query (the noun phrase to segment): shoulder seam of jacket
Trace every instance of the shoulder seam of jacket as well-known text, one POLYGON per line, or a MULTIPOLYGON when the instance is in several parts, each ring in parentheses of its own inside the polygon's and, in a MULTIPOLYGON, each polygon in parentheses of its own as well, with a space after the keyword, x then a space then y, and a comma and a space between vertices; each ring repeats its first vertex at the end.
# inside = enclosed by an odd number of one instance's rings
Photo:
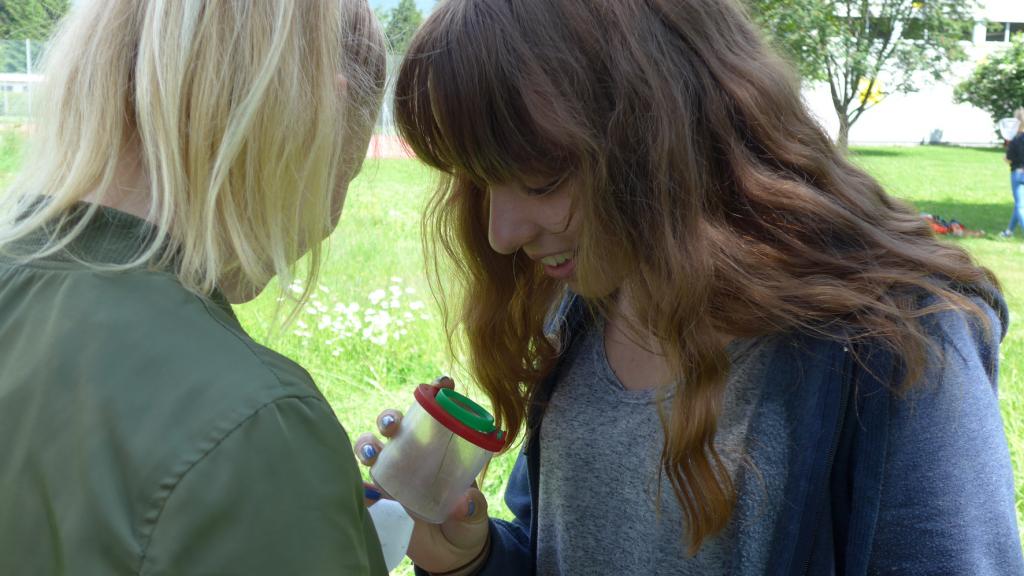
MULTIPOLYGON (((206 450, 199 454, 172 483, 165 494, 160 494, 163 490, 158 489, 155 506, 157 513, 155 519, 150 523, 144 523, 144 539, 140 542, 141 546, 137 573, 141 576, 145 573, 148 552, 155 532, 167 504, 178 486, 191 471, 235 432, 251 420, 267 407, 283 400, 312 400, 322 405, 333 414, 333 410, 323 397, 311 392, 306 394, 291 393, 273 398, 261 404, 231 427, 206 450)), ((239 341, 245 348, 283 388, 285 383, 278 372, 268 365, 253 348, 249 342, 210 311, 210 301, 193 294, 203 307, 209 317, 223 329, 239 341)), ((312 378, 303 368, 299 366, 305 376, 312 382, 312 378)))

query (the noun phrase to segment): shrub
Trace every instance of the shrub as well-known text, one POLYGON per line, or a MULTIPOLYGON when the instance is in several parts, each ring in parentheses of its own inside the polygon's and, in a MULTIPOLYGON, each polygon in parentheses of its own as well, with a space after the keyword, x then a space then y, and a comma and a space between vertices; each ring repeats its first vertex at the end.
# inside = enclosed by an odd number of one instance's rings
POLYGON ((1006 49, 991 56, 980 62, 969 78, 958 85, 954 92, 954 100, 959 103, 969 103, 989 113, 995 122, 1002 118, 1012 117, 1015 109, 1024 106, 1024 34, 1018 34, 1006 49))

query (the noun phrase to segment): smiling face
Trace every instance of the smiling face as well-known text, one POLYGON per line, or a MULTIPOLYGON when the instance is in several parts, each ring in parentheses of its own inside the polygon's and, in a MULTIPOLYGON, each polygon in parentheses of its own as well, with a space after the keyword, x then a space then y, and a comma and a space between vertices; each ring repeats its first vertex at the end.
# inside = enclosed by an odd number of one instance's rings
POLYGON ((468 265, 460 267, 481 292, 490 289, 508 299, 523 298, 539 310, 562 296, 559 283, 588 299, 609 296, 636 270, 631 233, 642 228, 622 229, 636 206, 621 210, 616 201, 636 195, 622 187, 636 182, 631 169, 629 182, 613 181, 610 175, 621 174, 619 162, 643 162, 642 153, 620 154, 604 140, 624 129, 626 139, 636 143, 637 133, 627 114, 620 118, 609 78, 568 54, 584 55, 571 28, 542 8, 553 7, 555 12, 576 4, 496 0, 452 0, 426 21, 408 49, 419 56, 403 60, 395 85, 395 124, 417 157, 443 175, 426 218, 441 254, 462 256, 468 265), (520 27, 525 12, 533 22, 559 22, 536 37, 539 26, 520 27))
POLYGON ((510 255, 520 252, 529 259, 545 274, 551 278, 565 283, 574 293, 590 297, 604 297, 617 288, 617 283, 595 274, 585 275, 577 273, 582 237, 583 219, 571 179, 563 176, 551 178, 539 177, 527 177, 514 181, 489 185, 487 189, 488 197, 488 215, 487 232, 489 246, 499 254, 510 255))
POLYGON ((573 200, 568 186, 559 179, 547 180, 542 178, 508 183, 488 185, 489 208, 488 239, 491 247, 500 254, 509 255, 521 250, 529 258, 543 267, 545 273, 553 278, 573 284, 575 263, 580 218, 574 217, 573 200))

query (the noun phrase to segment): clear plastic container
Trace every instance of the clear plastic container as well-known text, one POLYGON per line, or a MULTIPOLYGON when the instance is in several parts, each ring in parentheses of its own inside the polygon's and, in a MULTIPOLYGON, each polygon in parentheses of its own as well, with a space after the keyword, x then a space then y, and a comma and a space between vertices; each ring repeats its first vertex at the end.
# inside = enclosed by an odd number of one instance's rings
POLYGON ((371 477, 387 496, 400 502, 412 515, 432 523, 442 523, 459 502, 460 498, 492 456, 504 446, 505 437, 502 431, 495 429, 492 416, 473 401, 451 390, 422 384, 415 391, 415 400, 403 418, 399 433, 387 443, 370 470, 371 477))

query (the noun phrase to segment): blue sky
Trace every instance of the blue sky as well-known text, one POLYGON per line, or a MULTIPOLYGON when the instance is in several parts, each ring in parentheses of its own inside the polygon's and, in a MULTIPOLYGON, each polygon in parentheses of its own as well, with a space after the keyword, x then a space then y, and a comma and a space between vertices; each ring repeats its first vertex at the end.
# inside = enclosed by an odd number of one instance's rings
MULTIPOLYGON (((397 5, 399 0, 370 0, 370 4, 375 8, 382 7, 386 9, 390 9, 397 5)), ((435 0, 415 0, 417 6, 425 16, 435 4, 435 0)))

